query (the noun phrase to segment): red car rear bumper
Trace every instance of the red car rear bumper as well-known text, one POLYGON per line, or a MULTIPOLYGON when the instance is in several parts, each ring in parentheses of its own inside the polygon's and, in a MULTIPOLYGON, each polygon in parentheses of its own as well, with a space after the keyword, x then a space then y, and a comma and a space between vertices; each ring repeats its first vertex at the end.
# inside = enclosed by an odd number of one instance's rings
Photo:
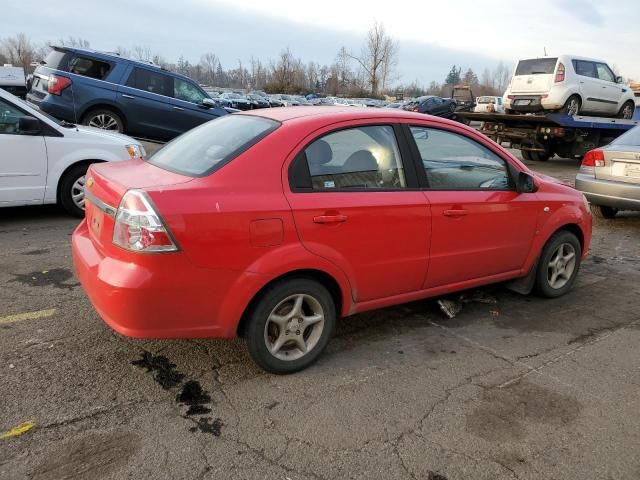
POLYGON ((91 302, 102 318, 112 329, 125 336, 139 338, 230 338, 236 336, 236 328, 242 312, 234 307, 224 309, 226 305, 235 305, 240 303, 228 302, 228 292, 234 292, 233 285, 244 277, 242 273, 198 268, 194 266, 183 253, 147 255, 143 254, 135 255, 135 261, 115 258, 103 255, 96 247, 90 238, 87 224, 83 220, 74 233, 72 239, 72 252, 76 273, 91 302))

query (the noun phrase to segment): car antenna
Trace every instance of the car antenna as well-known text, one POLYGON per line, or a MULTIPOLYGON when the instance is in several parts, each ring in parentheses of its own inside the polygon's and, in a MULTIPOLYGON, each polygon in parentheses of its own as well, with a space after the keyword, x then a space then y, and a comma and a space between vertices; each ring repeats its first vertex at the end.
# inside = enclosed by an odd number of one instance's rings
POLYGON ((544 55, 546 58, 547 54, 546 47, 543 47, 544 55))

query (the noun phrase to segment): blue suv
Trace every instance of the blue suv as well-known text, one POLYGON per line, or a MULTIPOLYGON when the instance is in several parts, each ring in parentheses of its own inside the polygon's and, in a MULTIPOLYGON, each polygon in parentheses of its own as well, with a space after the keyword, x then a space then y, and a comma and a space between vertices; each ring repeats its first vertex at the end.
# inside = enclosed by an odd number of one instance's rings
POLYGON ((52 50, 41 64, 36 68, 27 100, 45 112, 62 120, 120 132, 134 136, 160 140, 169 140, 198 125, 227 113, 225 109, 213 101, 197 83, 187 77, 167 71, 152 63, 132 60, 110 53, 103 53, 85 49, 52 46, 52 50))

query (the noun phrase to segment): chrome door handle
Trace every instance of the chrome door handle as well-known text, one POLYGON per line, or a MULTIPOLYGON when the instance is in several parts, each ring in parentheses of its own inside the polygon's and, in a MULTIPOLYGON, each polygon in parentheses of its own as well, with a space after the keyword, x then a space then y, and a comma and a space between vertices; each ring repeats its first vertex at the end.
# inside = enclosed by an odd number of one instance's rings
POLYGON ((173 109, 181 111, 185 110, 182 108, 177 106, 173 106, 173 109))
POLYGON ((123 99, 124 98, 131 99, 135 99, 135 97, 130 95, 124 94, 122 94, 123 99))

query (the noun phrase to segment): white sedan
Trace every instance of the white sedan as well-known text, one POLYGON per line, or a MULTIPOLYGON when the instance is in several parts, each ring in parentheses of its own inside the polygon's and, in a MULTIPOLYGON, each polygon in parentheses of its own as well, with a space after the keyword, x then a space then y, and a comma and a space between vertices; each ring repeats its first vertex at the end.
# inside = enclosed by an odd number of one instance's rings
POLYGON ((31 105, 0 89, 0 207, 60 203, 71 215, 84 216, 84 176, 90 163, 126 160, 145 156, 144 148, 139 142, 127 136, 90 127, 78 126, 57 120, 35 109, 31 105))

